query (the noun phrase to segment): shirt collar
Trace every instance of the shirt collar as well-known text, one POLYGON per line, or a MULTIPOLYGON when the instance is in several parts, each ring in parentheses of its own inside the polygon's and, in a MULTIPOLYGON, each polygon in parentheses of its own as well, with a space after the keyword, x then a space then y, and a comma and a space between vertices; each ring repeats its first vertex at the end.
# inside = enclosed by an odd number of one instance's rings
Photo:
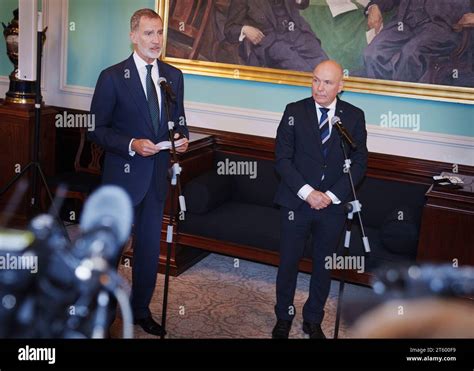
MULTIPOLYGON (((145 69, 148 64, 148 63, 141 58, 135 51, 133 54, 133 58, 135 63, 138 70, 143 69, 145 69)), ((157 59, 152 64, 156 69, 157 72, 158 70, 157 59)))
POLYGON ((326 108, 330 110, 331 111, 335 111, 337 103, 337 98, 334 99, 334 100, 329 106, 325 107, 322 106, 316 102, 315 102, 317 110, 319 110, 321 108, 326 108))

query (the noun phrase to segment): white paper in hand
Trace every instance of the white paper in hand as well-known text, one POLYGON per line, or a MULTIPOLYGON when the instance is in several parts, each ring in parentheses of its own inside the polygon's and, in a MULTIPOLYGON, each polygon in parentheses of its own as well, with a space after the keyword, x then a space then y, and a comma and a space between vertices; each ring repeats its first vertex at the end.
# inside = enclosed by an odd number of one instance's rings
POLYGON ((357 2, 358 3, 364 7, 365 8, 367 7, 370 1, 371 0, 356 0, 357 2))
MULTIPOLYGON (((367 44, 370 44, 377 35, 378 34, 374 28, 373 28, 368 31, 367 30, 366 36, 367 40, 367 44)), ((379 32, 383 29, 383 25, 382 25, 379 32)))
MULTIPOLYGON (((156 146, 161 150, 167 150, 171 149, 171 142, 169 141, 162 141, 164 142, 157 143, 156 146)), ((180 139, 175 141, 175 146, 176 148, 181 146, 186 143, 186 138, 182 138, 180 139)))
POLYGON ((349 0, 326 0, 327 3, 330 9, 333 18, 341 14, 352 11, 357 10, 358 10, 357 6, 349 0))
POLYGON ((367 40, 367 44, 370 44, 372 42, 376 35, 376 32, 374 28, 371 28, 371 29, 367 31, 366 36, 367 40))

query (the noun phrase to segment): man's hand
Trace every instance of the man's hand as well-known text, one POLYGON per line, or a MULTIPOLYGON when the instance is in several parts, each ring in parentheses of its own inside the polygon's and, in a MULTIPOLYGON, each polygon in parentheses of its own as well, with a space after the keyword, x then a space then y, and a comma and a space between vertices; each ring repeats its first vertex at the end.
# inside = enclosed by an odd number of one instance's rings
POLYGON ((160 151, 156 146, 156 145, 149 140, 147 139, 137 139, 132 142, 131 149, 138 154, 143 157, 147 157, 152 156, 156 154, 160 151))
POLYGON ((251 26, 246 25, 242 27, 242 31, 246 38, 248 38, 253 45, 257 45, 261 43, 265 36, 259 29, 251 26))
POLYGON ((462 31, 463 27, 474 27, 474 13, 467 13, 462 16, 462 18, 458 21, 459 22, 453 26, 455 27, 453 27, 456 32, 458 32, 462 31))
POLYGON ((383 25, 383 18, 382 14, 378 5, 373 5, 369 7, 368 12, 368 28, 371 29, 375 29, 377 35, 380 31, 383 25))
MULTIPOLYGON (((184 144, 178 147, 176 147, 176 152, 179 153, 183 153, 187 151, 189 145, 189 141, 186 137, 184 144)), ((174 139, 178 139, 180 135, 177 132, 174 137, 176 138, 174 139)))
POLYGON ((320 210, 325 208, 329 206, 332 202, 332 200, 324 193, 315 190, 315 191, 311 192, 307 199, 306 198, 306 202, 308 202, 312 209, 320 210))

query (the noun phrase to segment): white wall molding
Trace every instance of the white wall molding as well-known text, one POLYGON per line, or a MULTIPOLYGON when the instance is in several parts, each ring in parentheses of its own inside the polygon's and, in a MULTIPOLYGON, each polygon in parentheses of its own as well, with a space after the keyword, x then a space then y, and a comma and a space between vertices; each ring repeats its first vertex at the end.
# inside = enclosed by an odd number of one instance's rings
POLYGON ((69 92, 65 89, 67 82, 68 51, 69 31, 69 0, 62 0, 61 18, 61 35, 60 62, 60 71, 59 90, 62 92, 69 92))
POLYGON ((453 135, 425 132, 417 132, 408 130, 392 128, 385 128, 374 125, 368 125, 368 147, 371 152, 382 153, 442 162, 454 164, 460 164, 474 166, 474 138, 453 135))
POLYGON ((185 102, 186 113, 188 124, 193 126, 252 135, 275 138, 277 129, 282 113, 269 112, 257 110, 232 107, 193 102, 185 102))

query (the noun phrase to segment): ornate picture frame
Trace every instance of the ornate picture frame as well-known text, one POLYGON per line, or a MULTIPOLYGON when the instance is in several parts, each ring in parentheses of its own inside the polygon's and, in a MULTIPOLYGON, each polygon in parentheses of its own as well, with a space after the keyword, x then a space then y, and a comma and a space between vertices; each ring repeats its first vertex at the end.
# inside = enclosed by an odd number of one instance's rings
MULTIPOLYGON (((225 63, 208 58, 205 53, 201 55, 199 49, 203 47, 207 48, 207 56, 213 53, 210 49, 214 48, 214 53, 221 53, 223 59, 229 59, 225 53, 233 54, 235 61, 239 52, 237 47, 230 51, 220 50, 223 48, 213 46, 209 35, 215 38, 215 34, 208 32, 209 27, 217 27, 217 6, 230 6, 231 0, 158 0, 156 5, 164 23, 164 43, 162 59, 189 74, 301 86, 311 86, 311 73, 288 69, 264 67, 239 63, 225 63), (193 21, 199 26, 194 27, 193 21)), ((455 86, 432 83, 418 83, 353 76, 350 70, 346 69, 345 86, 346 91, 442 101, 470 104, 474 104, 474 86, 455 86)), ((358 33, 364 36, 367 30, 363 6, 364 1, 353 0, 353 5, 359 3, 357 10, 332 17, 330 8, 324 9, 327 0, 306 0, 310 8, 302 12, 309 20, 312 13, 305 12, 316 11, 326 17, 328 32, 337 31, 345 17, 354 24, 354 18, 358 23, 358 33)), ((434 62, 432 67, 435 72, 445 67, 442 63, 451 63, 452 55, 462 49, 470 48, 471 58, 474 45, 474 27, 463 29, 459 38, 460 44, 454 52, 434 62)), ((287 3, 293 1, 300 3, 305 0, 280 0, 287 3)), ((473 72, 472 60, 468 66, 469 72, 473 72)), ((387 17, 396 15, 396 8, 387 17)), ((351 40, 355 35, 347 35, 351 40)), ((326 42, 326 46, 336 48, 326 42)), ((252 0, 256 1, 272 1, 270 0, 252 0)), ((328 52, 329 57, 334 57, 328 52)), ((323 39, 323 50, 325 44, 323 39)))

